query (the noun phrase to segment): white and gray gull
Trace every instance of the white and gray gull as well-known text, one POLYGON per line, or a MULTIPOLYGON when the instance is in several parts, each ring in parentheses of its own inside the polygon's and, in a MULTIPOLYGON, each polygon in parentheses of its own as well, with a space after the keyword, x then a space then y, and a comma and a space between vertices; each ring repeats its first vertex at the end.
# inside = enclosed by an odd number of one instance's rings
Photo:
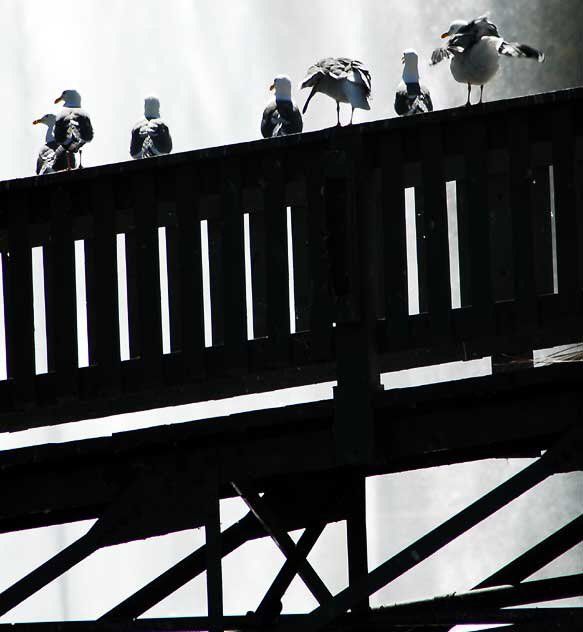
POLYGON ((289 77, 285 75, 277 75, 269 89, 274 92, 274 97, 267 105, 263 113, 261 123, 261 133, 264 138, 283 136, 296 133, 301 133, 303 129, 303 122, 301 113, 292 98, 291 91, 291 81, 289 77))
POLYGON ((396 112, 399 116, 405 116, 433 111, 433 106, 429 90, 425 85, 420 82, 418 67, 418 55, 414 49, 408 49, 403 52, 402 62, 404 66, 402 75, 402 79, 398 85, 395 97, 394 107, 396 112))
POLYGON ((470 105, 470 98, 472 85, 479 85, 481 89, 480 99, 482 103, 484 85, 490 81, 496 74, 499 68, 499 56, 535 59, 540 63, 546 58, 542 52, 526 44, 506 42, 500 35, 496 26, 485 15, 469 22, 462 20, 455 20, 446 32, 441 35, 442 39, 449 38, 446 46, 433 51, 430 64, 434 65, 445 59, 451 58, 450 70, 455 80, 468 85, 468 99, 466 105, 470 105))
POLYGON ((36 175, 44 175, 67 169, 67 163, 64 151, 61 154, 57 155, 57 150, 60 146, 55 139, 54 134, 54 128, 56 120, 56 114, 49 113, 33 121, 33 125, 43 124, 47 126, 44 144, 39 151, 36 164, 36 175))
POLYGON ((158 98, 154 96, 145 97, 144 104, 144 118, 137 122, 132 129, 130 144, 130 155, 135 159, 148 158, 170 153, 172 150, 172 140, 168 125, 160 118, 160 103, 158 98))
POLYGON ((67 89, 55 100, 55 104, 63 101, 63 108, 57 116, 54 129, 54 137, 59 146, 56 151, 58 160, 63 154, 67 164, 66 170, 76 167, 76 160, 75 155, 79 153, 79 162, 78 167, 81 168, 81 148, 93 139, 94 133, 89 115, 81 107, 81 95, 75 90, 67 89))
POLYGON ((337 125, 340 126, 340 103, 349 103, 352 108, 350 124, 352 124, 355 108, 370 110, 369 100, 371 93, 371 75, 367 68, 359 61, 347 58, 326 58, 319 61, 308 69, 307 75, 301 84, 301 88, 311 87, 312 89, 303 109, 305 114, 309 103, 316 93, 320 92, 327 95, 336 101, 337 107, 337 125))

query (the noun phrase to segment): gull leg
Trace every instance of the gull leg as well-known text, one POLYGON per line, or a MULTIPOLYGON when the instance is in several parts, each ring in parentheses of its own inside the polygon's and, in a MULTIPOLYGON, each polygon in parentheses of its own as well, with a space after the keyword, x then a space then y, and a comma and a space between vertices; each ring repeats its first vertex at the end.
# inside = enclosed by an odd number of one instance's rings
POLYGON ((340 104, 337 100, 336 104, 337 108, 337 126, 341 126, 340 123, 340 104))
POLYGON ((350 125, 352 125, 353 121, 353 117, 355 108, 353 106, 352 108, 350 121, 350 125))
POLYGON ((78 169, 84 168, 82 166, 82 152, 83 151, 79 150, 79 162, 78 169))
POLYGON ((471 92, 471 84, 468 83, 468 93, 466 106, 470 106, 471 104, 470 98, 471 92))
POLYGON ((70 154, 67 150, 66 153, 66 157, 67 167, 67 171, 69 171, 71 170, 70 159, 70 154))
POLYGON ((481 85, 480 98, 480 105, 483 101, 483 95, 484 85, 481 85))

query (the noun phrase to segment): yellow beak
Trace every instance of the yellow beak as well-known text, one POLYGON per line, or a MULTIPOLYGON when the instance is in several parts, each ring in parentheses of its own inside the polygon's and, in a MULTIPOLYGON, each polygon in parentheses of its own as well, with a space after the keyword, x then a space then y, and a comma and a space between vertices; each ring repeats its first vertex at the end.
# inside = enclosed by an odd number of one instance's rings
POLYGON ((37 119, 33 121, 32 124, 35 125, 40 123, 41 122, 40 119, 37 119))
POLYGON ((56 99, 55 99, 54 103, 57 104, 62 101, 64 101, 64 98, 61 94, 61 96, 56 99))
POLYGON ((275 84, 271 84, 269 87, 270 92, 271 91, 275 90, 275 84))
POLYGON ((449 33, 447 32, 440 35, 441 39, 444 39, 449 37, 449 33))

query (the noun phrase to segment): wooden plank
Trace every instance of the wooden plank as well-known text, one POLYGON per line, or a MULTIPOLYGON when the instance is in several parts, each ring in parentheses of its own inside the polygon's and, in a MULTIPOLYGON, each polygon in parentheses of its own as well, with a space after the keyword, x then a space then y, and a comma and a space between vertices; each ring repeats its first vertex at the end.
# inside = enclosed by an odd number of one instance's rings
POLYGON ((463 125, 462 133, 467 159, 467 175, 464 183, 465 191, 463 195, 464 202, 467 203, 467 214, 469 220, 469 242, 467 246, 470 254, 471 274, 471 324, 472 336, 493 334, 495 329, 494 304, 492 292, 490 227, 488 198, 485 194, 489 183, 487 153, 488 143, 485 125, 480 121, 470 120, 463 125), (480 147, 483 151, 476 151, 475 147, 480 147))
POLYGON ((578 115, 575 110, 576 105, 561 105, 554 110, 552 118, 554 197, 556 220, 557 262, 559 302, 563 314, 580 314, 582 308, 581 289, 583 285, 581 262, 583 256, 582 225, 580 218, 580 207, 576 202, 583 200, 583 186, 580 178, 576 176, 575 149, 575 134, 574 123, 578 115))
POLYGON ((271 363, 287 365, 289 361, 289 338, 290 326, 289 281, 287 232, 287 218, 284 191, 283 166, 280 159, 273 157, 264 161, 264 172, 267 181, 264 192, 264 209, 266 237, 266 251, 267 329, 271 354, 271 363))
POLYGON ((294 279, 295 317, 296 332, 305 331, 309 329, 310 302, 312 281, 309 272, 309 225, 308 208, 304 206, 292 206, 291 213, 292 247, 294 279))
MULTIPOLYGON (((347 499, 348 513, 346 524, 347 532, 347 542, 349 585, 353 584, 368 574, 367 536, 366 515, 366 476, 358 476, 349 490, 349 498, 347 499)), ((352 612, 364 612, 370 609, 369 598, 365 597, 361 603, 357 604, 352 608, 352 612)))
POLYGON ((529 171, 529 131, 528 120, 521 112, 508 116, 510 173, 509 183, 510 191, 509 197, 512 216, 512 225, 515 284, 515 326, 517 332, 528 333, 534 330, 538 323, 536 281, 534 259, 534 243, 533 210, 531 206, 531 193, 532 177, 529 171))
POLYGON ((240 166, 237 160, 223 161, 221 183, 221 199, 224 224, 223 243, 224 299, 224 331, 225 359, 231 373, 245 371, 247 366, 247 322, 244 235, 244 219, 241 204, 241 183, 240 166))
POLYGON ((32 259, 28 228, 29 194, 25 190, 6 195, 3 205, 8 215, 8 250, 4 263, 5 313, 7 366, 8 376, 14 380, 14 397, 15 403, 18 408, 33 406, 35 398, 35 351, 34 328, 32 259))
MULTIPOLYGON (((425 228, 426 267, 425 272, 427 284, 427 310, 429 314, 432 339, 435 342, 451 339, 451 314, 452 304, 449 246, 447 199, 444 171, 444 154, 442 128, 435 126, 426 130, 421 139, 422 168, 424 203, 423 216, 425 228)), ((420 295, 420 305, 424 302, 420 295)))
POLYGON ((120 388, 120 340, 118 286, 116 212, 114 200, 112 179, 104 178, 98 182, 94 181, 91 185, 91 206, 90 211, 93 222, 93 238, 85 241, 86 280, 88 315, 88 328, 90 363, 97 366, 99 378, 99 392, 104 393, 117 393, 120 388))
POLYGON ((402 135, 394 135, 383 138, 381 145, 381 189, 383 220, 383 240, 386 318, 386 333, 389 351, 403 348, 407 345, 409 336, 408 329, 409 306, 408 301, 408 280, 405 205, 405 196, 402 167, 403 159, 402 135))
POLYGON ((225 305, 224 282, 224 224, 222 218, 211 218, 207 219, 208 241, 209 271, 211 314, 212 346, 220 346, 224 344, 225 326, 225 305))
POLYGON ((71 198, 69 191, 63 188, 52 189, 50 201, 51 213, 51 247, 45 250, 45 268, 49 273, 45 278, 45 302, 47 314, 47 339, 52 339, 54 343, 52 351, 56 356, 48 363, 53 365, 56 373, 57 381, 56 393, 58 397, 75 397, 77 392, 78 357, 75 261, 75 247, 73 235, 71 198), (49 326, 52 331, 49 335, 49 326))
POLYGON ((533 215, 534 249, 534 257, 536 292, 538 296, 552 294, 554 293, 553 236, 553 218, 551 212, 550 179, 548 166, 541 166, 532 169, 531 195, 530 200, 533 215))
POLYGON ((167 241, 170 234, 170 242, 178 240, 179 271, 172 262, 170 277, 170 296, 171 312, 179 311, 180 317, 175 318, 175 335, 181 337, 172 343, 180 346, 184 370, 186 375, 201 377, 205 374, 204 354, 205 344, 203 296, 203 283, 200 222, 198 212, 198 180, 192 172, 192 166, 186 165, 177 172, 176 191, 177 214, 179 227, 176 236, 171 229, 167 234, 167 241), (178 288, 177 275, 181 280, 178 288))
POLYGON ((267 313, 267 297, 266 244, 267 240, 265 220, 265 211, 249 213, 249 227, 251 271, 253 317, 253 330, 254 338, 262 338, 268 336, 267 313))
POLYGON ((157 208, 155 201, 156 192, 153 180, 148 174, 139 174, 132 177, 131 183, 134 195, 134 215, 137 246, 136 254, 137 274, 137 284, 139 304, 139 317, 141 321, 140 334, 141 334, 140 347, 141 366, 145 383, 155 383, 161 379, 162 369, 162 336, 159 250, 157 208))
POLYGON ((310 320, 311 342, 310 354, 314 360, 322 359, 330 357, 333 315, 332 308, 332 300, 330 290, 330 254, 328 248, 328 229, 324 210, 322 162, 317 154, 306 162, 307 168, 309 223, 309 248, 310 276, 312 280, 312 290, 310 320))
MULTIPOLYGON (((509 173, 506 171, 502 173, 491 173, 488 179, 488 191, 487 196, 490 215, 490 222, 489 233, 491 248, 491 274, 493 299, 497 302, 514 300, 515 294, 515 273, 513 249, 513 221, 510 198, 509 173)), ((502 157, 498 151, 496 156, 501 160, 508 158, 505 152, 502 157)))
POLYGON ((223 626, 222 552, 221 543, 220 508, 220 497, 217 461, 213 459, 206 469, 207 478, 206 482, 207 500, 206 505, 205 528, 207 579, 207 592, 209 625, 208 632, 223 632, 223 626))

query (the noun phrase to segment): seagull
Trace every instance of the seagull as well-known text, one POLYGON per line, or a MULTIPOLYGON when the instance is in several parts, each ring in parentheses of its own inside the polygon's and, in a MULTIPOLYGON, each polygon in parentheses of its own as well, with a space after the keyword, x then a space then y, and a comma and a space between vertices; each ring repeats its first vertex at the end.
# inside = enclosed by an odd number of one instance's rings
POLYGON ((452 58, 450 67, 454 80, 468 85, 468 100, 466 105, 470 105, 471 85, 479 85, 481 89, 480 96, 480 103, 482 103, 484 85, 494 77, 499 68, 499 55, 535 59, 541 64, 545 58, 544 53, 526 44, 506 42, 500 35, 496 26, 485 15, 469 22, 462 20, 455 20, 446 32, 441 35, 442 39, 449 38, 446 46, 433 51, 430 65, 434 65, 447 58, 452 58))
POLYGON ((394 106, 396 112, 399 116, 403 116, 434 111, 429 89, 419 81, 418 62, 418 55, 414 49, 408 49, 403 52, 402 62, 404 65, 402 79, 397 87, 394 106))
POLYGON ((56 120, 56 114, 49 113, 33 121, 33 125, 42 124, 47 126, 44 144, 39 151, 37 159, 36 170, 36 175, 43 175, 63 170, 67 168, 67 162, 63 151, 59 157, 56 152, 60 145, 55 139, 54 134, 54 128, 56 120))
POLYGON ((93 139, 93 129, 89 116, 81 107, 81 95, 75 90, 67 89, 55 100, 55 104, 63 101, 63 107, 56 119, 54 130, 55 139, 60 146, 56 151, 59 158, 64 151, 67 163, 67 170, 75 167, 75 155, 78 151, 80 156, 78 168, 81 168, 81 148, 93 139))
POLYGON ((172 150, 172 140, 168 126, 160 117, 160 103, 158 98, 154 96, 145 97, 144 104, 144 118, 137 122, 132 129, 130 147, 130 155, 135 159, 147 158, 170 153, 172 150))
POLYGON ((303 123, 302 116, 297 106, 294 102, 291 95, 291 81, 289 77, 285 75, 277 75, 269 89, 275 93, 275 97, 268 104, 263 113, 261 124, 261 132, 264 138, 283 136, 295 133, 301 133, 303 128, 303 123))
POLYGON ((350 124, 352 124, 355 108, 370 110, 369 100, 371 93, 371 74, 360 61, 341 57, 339 58, 326 58, 319 61, 308 69, 306 77, 301 84, 300 88, 313 87, 304 106, 302 113, 306 112, 309 103, 315 94, 320 92, 329 96, 337 102, 337 126, 340 126, 340 102, 349 103, 352 108, 350 124))

